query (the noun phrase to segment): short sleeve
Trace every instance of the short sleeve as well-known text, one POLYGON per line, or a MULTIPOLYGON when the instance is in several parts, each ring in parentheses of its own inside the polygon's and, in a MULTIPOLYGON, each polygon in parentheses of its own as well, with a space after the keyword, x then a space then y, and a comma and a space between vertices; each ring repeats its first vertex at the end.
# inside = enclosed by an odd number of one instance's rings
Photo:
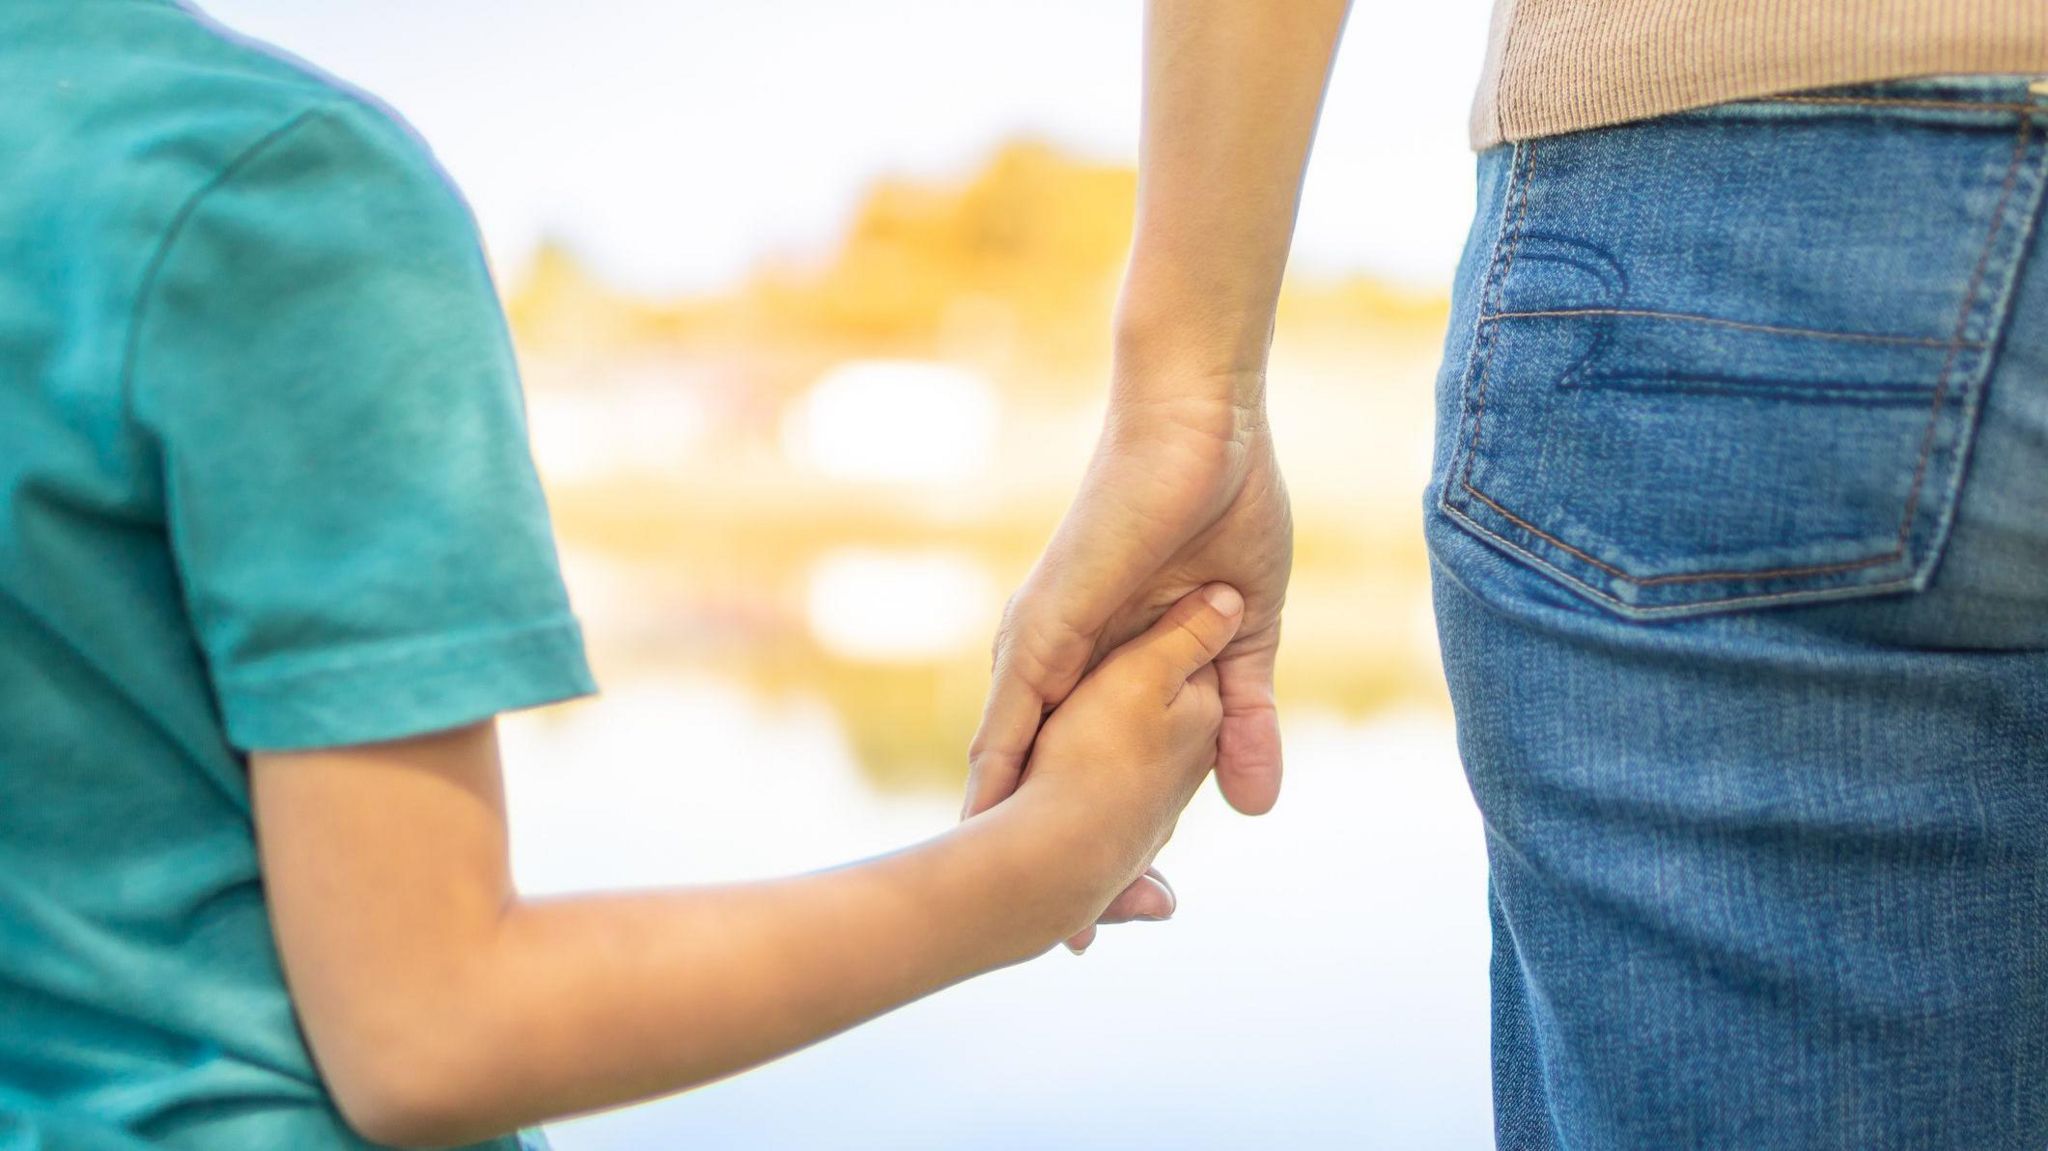
POLYGON ((245 750, 280 750, 357 744, 440 730, 592 691, 578 627, 570 611, 529 446, 511 342, 467 208, 414 136, 375 110, 348 99, 307 113, 254 144, 190 201, 168 234, 137 309, 126 391, 132 420, 157 449, 170 547, 230 741, 245 750))

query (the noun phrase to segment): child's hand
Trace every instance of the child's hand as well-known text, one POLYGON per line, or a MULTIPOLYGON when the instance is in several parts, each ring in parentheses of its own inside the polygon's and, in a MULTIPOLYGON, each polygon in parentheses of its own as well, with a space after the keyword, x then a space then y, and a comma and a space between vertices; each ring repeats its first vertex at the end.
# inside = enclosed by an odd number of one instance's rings
POLYGON ((1109 655, 1044 722, 1016 798, 1046 814, 1048 866, 1063 874, 1077 899, 1072 946, 1078 952, 1092 940, 1095 919, 1144 871, 1172 834, 1177 818, 1215 762, 1222 711, 1213 661, 1235 635, 1243 615, 1243 597, 1227 584, 1209 584, 1178 601, 1151 629, 1109 655))

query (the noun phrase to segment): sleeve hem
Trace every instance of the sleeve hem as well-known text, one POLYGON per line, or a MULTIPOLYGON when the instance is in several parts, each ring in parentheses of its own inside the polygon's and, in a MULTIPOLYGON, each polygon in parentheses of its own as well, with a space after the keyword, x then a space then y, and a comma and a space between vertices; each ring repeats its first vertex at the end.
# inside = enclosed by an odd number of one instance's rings
POLYGON ((244 750, 287 751, 383 742, 463 726, 498 714, 589 695, 597 689, 585 659, 580 627, 571 616, 524 626, 342 650, 319 660, 246 668, 216 682, 229 742, 244 750))

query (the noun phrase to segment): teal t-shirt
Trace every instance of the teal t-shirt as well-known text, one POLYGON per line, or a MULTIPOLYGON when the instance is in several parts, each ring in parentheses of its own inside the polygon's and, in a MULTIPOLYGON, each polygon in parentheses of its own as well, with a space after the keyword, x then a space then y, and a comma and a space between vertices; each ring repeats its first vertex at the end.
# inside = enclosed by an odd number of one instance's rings
POLYGON ((0 1151, 363 1148, 332 1107, 297 1027, 272 941, 250 821, 245 752, 365 743, 444 728, 591 690, 528 449, 514 359, 470 215, 417 138, 366 98, 222 32, 169 0, 5 0, 0 3, 0 877, 0 1151))

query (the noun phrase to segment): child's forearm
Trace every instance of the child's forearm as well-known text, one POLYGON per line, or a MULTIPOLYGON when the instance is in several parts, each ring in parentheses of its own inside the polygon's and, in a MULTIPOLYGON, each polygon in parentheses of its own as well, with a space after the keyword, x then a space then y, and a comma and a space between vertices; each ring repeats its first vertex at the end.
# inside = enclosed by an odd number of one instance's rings
POLYGON ((800 878, 713 888, 518 903, 506 913, 467 1010, 488 1010, 498 1017, 470 1030, 477 1046, 455 1051, 456 1121, 445 1134, 452 1140, 662 1094, 707 1082, 803 1046, 952 984, 1043 951, 1085 919, 1041 896, 1017 874, 1025 855, 1005 840, 1013 829, 1001 819, 976 823, 892 856, 800 878))
POLYGON ((322 1072, 349 1121, 380 1142, 424 1146, 466 1142, 534 1122, 689 1088, 802 1046, 964 978, 1029 957, 1087 923, 1112 894, 1083 877, 1107 874, 1098 845, 1049 842, 1067 822, 1024 797, 922 845, 865 863, 793 879, 713 888, 526 901, 511 890, 494 738, 488 726, 380 747, 251 757, 269 901, 291 987, 322 1072))

